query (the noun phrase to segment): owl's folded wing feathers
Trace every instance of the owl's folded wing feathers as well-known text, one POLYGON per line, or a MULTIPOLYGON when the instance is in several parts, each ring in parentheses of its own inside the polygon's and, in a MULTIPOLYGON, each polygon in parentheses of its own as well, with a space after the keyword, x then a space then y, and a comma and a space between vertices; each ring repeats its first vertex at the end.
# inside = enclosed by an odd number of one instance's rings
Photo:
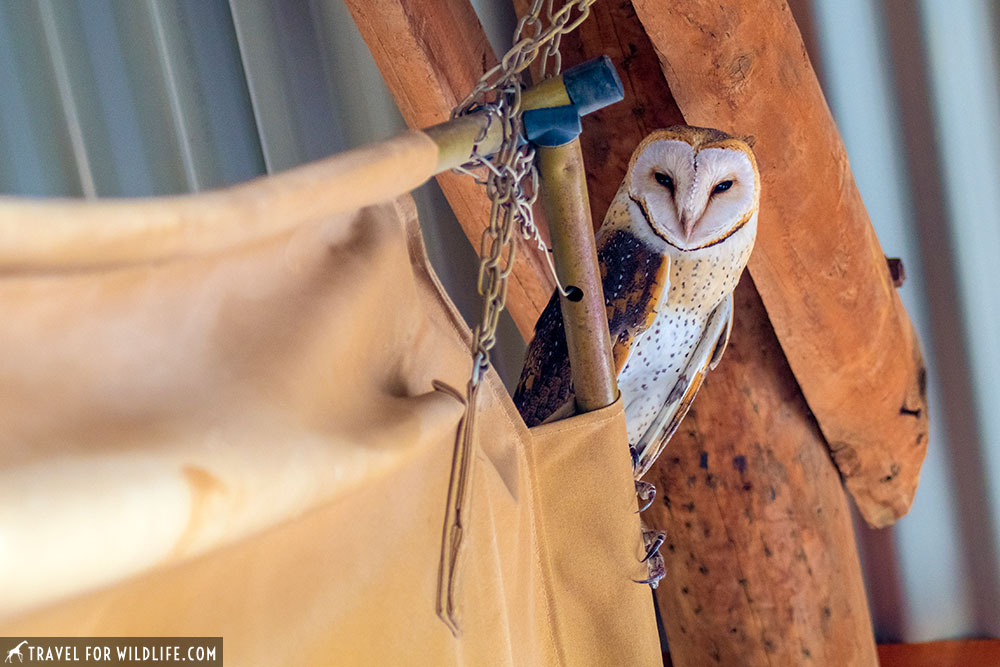
MULTIPOLYGON (((650 326, 656 316, 655 307, 669 285, 669 260, 665 255, 657 254, 628 231, 618 229, 599 235, 597 243, 603 288, 612 342, 616 376, 620 374, 635 338, 650 326)), ((528 347, 525 364, 514 396, 514 402, 528 427, 571 414, 573 393, 565 333, 558 293, 554 293, 536 323, 534 336, 528 347)))
POLYGON ((635 447, 637 456, 635 473, 637 479, 645 474, 659 456, 687 413, 690 406, 702 384, 705 374, 717 366, 727 346, 732 326, 733 310, 733 298, 730 293, 708 317, 704 331, 683 372, 658 413, 635 447))
POLYGON ((539 425, 572 405, 573 395, 565 332, 558 292, 554 291, 552 296, 536 322, 534 335, 528 346, 525 363, 513 399, 522 418, 529 427, 539 425))

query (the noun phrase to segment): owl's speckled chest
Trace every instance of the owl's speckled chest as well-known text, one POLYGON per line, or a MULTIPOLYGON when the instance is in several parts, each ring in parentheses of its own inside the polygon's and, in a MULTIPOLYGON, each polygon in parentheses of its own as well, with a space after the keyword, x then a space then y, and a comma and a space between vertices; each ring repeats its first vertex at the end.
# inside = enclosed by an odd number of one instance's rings
POLYGON ((635 445, 673 391, 683 391, 689 378, 683 377, 692 354, 704 334, 710 314, 735 287, 750 250, 734 243, 692 252, 676 252, 671 255, 670 284, 661 297, 656 309, 656 316, 650 327, 637 337, 619 377, 619 385, 625 405, 629 443, 635 445))

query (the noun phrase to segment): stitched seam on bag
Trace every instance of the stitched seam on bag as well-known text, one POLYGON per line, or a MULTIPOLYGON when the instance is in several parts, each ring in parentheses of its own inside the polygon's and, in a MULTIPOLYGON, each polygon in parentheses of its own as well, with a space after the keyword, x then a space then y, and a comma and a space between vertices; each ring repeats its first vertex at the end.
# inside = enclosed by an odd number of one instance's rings
MULTIPOLYGON (((533 436, 539 429, 546 428, 542 435, 546 440, 563 436, 573 437, 576 433, 583 431, 594 433, 601 431, 609 424, 625 418, 619 406, 613 409, 617 402, 607 407, 608 413, 602 417, 579 420, 575 417, 586 417, 587 413, 547 425, 530 429, 533 436), (560 424, 564 425, 560 428, 555 427, 560 424)), ((562 636, 562 627, 559 622, 561 617, 557 603, 558 599, 555 590, 555 577, 552 568, 552 558, 543 558, 546 576, 545 591, 549 598, 547 605, 551 614, 551 621, 557 641, 555 648, 561 665, 569 665, 569 660, 565 652, 565 645, 562 636)), ((536 453, 534 446, 538 439, 533 438, 532 455, 536 453)), ((628 519, 631 514, 623 514, 621 518, 628 519)), ((587 455, 588 450, 580 450, 580 454, 587 455)), ((536 507, 541 507, 541 503, 536 498, 536 507)), ((620 454, 627 457, 627 448, 620 454)), ((605 452, 605 455, 619 456, 605 452)), ((545 549, 540 539, 539 544, 545 549)), ((532 471, 538 468, 534 465, 532 471)), ((545 556, 549 556, 546 550, 545 556)))
POLYGON ((548 640, 560 665, 567 664, 561 641, 561 634, 558 629, 558 614, 555 608, 555 594, 551 559, 540 533, 540 521, 537 510, 542 506, 538 481, 536 477, 536 468, 534 464, 534 453, 533 450, 527 467, 529 482, 531 486, 532 510, 530 514, 531 525, 535 540, 535 546, 533 553, 542 580, 540 583, 543 590, 543 600, 546 617, 545 629, 548 640))
MULTIPOLYGON (((472 334, 457 308, 445 289, 429 260, 420 230, 419 218, 404 218, 397 207, 397 215, 403 222, 403 229, 410 254, 411 265, 414 269, 415 277, 423 277, 429 282, 432 292, 436 294, 438 303, 444 308, 453 338, 458 340, 464 349, 470 350, 472 342, 472 334)), ((494 395, 507 420, 519 429, 528 429, 513 403, 511 398, 505 390, 503 396, 494 395), (513 415, 517 414, 516 421, 513 415)), ((496 373, 491 365, 489 373, 496 373)))
MULTIPOLYGON (((528 515, 530 535, 535 547, 531 550, 536 570, 547 592, 541 597, 546 622, 540 624, 543 635, 538 639, 545 639, 559 660, 561 665, 565 665, 565 660, 556 641, 553 628, 554 614, 552 609, 550 579, 545 562, 540 552, 542 542, 535 509, 539 506, 538 491, 532 463, 527 452, 530 435, 523 420, 512 418, 513 403, 505 389, 500 397, 497 386, 498 378, 489 376, 496 373, 491 367, 484 380, 495 403, 519 444, 515 448, 518 466, 526 472, 525 478, 529 486, 528 493, 530 500, 528 515)), ((471 345, 471 333, 448 295, 429 261, 419 227, 419 221, 415 218, 404 220, 403 228, 410 253, 410 261, 415 279, 424 281, 431 287, 431 293, 435 295, 438 307, 443 309, 447 326, 436 328, 443 329, 467 351, 471 345)), ((477 442, 474 454, 474 462, 482 458, 484 452, 477 442)), ((539 622, 532 625, 537 631, 539 622)), ((432 324, 436 324, 432 317, 428 317, 432 324)), ((475 479, 475 469, 470 473, 475 479)), ((517 641, 517 637, 509 637, 513 641, 517 641)), ((544 651, 541 658, 549 651, 544 651)))

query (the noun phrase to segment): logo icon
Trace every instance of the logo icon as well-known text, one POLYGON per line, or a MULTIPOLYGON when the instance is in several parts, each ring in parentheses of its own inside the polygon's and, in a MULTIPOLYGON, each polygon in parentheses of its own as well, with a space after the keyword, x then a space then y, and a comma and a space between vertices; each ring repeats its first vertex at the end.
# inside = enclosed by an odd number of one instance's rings
POLYGON ((12 663, 12 657, 17 656, 23 664, 23 655, 21 651, 21 647, 28 643, 28 640, 24 640, 12 649, 8 651, 6 656, 5 663, 12 663))

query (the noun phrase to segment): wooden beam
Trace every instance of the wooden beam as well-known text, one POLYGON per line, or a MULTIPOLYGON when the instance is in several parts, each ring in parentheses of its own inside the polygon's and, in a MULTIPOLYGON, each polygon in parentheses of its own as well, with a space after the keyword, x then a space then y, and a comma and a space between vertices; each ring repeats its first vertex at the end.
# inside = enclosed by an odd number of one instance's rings
MULTIPOLYGON (((874 665, 874 646, 861 575, 844 492, 827 450, 777 343, 752 281, 745 277, 736 294, 737 324, 730 350, 695 401, 693 411, 650 475, 663 496, 647 514, 649 524, 667 531, 668 541, 662 548, 668 573, 657 594, 675 665, 726 664, 764 665, 802 663, 807 650, 820 664, 874 665)), ((566 67, 603 53, 610 55, 626 87, 626 100, 585 119, 583 142, 592 208, 599 223, 624 174, 631 153, 642 138, 656 128, 684 122, 663 77, 655 51, 630 3, 600 2, 593 6, 591 17, 562 42, 566 67)), ((514 0, 516 9, 525 12, 528 0, 514 0)))
POLYGON ((887 526, 909 510, 927 445, 927 413, 924 370, 914 330, 894 288, 885 259, 854 182, 841 141, 786 0, 753 0, 721 6, 717 1, 632 0, 656 51, 671 90, 687 122, 756 137, 755 150, 762 176, 762 198, 758 242, 748 265, 789 363, 822 430, 845 481, 865 519, 873 526, 887 526))
MULTIPOLYGON (((412 128, 422 128, 447 120, 451 111, 473 87, 483 73, 497 61, 473 9, 467 0, 346 0, 347 5, 384 78, 407 124, 412 128)), ((538 251, 518 237, 515 267, 509 279, 507 305, 523 336, 530 339, 536 318, 546 304, 554 287, 544 259, 538 251)), ((490 204, 483 189, 466 176, 447 173, 436 178, 463 228, 478 253, 482 232, 488 223, 490 204)))
POLYGON ((809 664, 856 666, 877 665, 873 635, 847 501, 821 435, 803 399, 748 274, 735 292, 735 319, 732 338, 722 364, 709 375, 689 414, 649 478, 661 491, 660 499, 646 514, 651 524, 667 532, 662 550, 667 574, 656 591, 674 665, 722 664, 755 666, 809 664))

